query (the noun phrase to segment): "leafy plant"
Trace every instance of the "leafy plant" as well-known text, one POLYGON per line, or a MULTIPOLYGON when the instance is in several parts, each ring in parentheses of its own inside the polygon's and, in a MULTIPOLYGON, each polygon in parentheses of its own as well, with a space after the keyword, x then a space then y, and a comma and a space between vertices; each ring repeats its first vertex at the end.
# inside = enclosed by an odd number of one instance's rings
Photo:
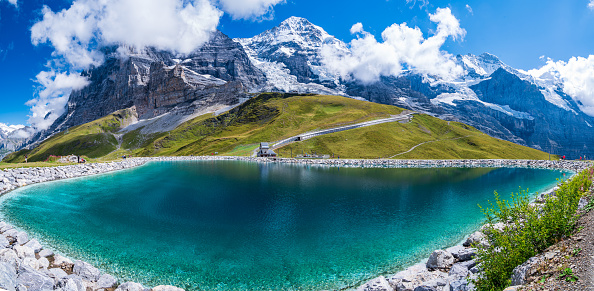
POLYGON ((511 284, 511 275, 514 268, 523 263, 529 258, 541 252, 565 237, 569 236, 574 232, 578 217, 576 213, 579 200, 592 185, 593 168, 582 172, 569 181, 562 183, 554 195, 548 196, 541 207, 530 203, 529 192, 521 190, 517 193, 512 194, 510 199, 503 199, 495 192, 495 202, 484 208, 480 207, 487 219, 488 224, 483 231, 489 243, 477 245, 478 261, 482 263, 484 272, 473 282, 478 290, 502 290, 511 284))
POLYGON ((563 280, 563 279, 568 282, 575 282, 579 280, 579 279, 574 273, 573 275, 573 271, 571 268, 567 267, 568 268, 563 269, 559 275, 559 277, 558 278, 563 280))

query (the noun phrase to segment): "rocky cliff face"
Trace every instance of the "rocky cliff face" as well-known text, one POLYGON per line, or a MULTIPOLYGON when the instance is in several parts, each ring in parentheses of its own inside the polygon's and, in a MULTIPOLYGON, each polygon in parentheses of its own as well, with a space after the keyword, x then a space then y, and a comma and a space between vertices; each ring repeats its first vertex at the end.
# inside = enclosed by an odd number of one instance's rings
POLYGON ((36 135, 31 141, 39 141, 52 134, 70 127, 86 123, 107 115, 120 109, 134 107, 140 119, 150 118, 174 111, 180 116, 189 116, 209 106, 234 104, 248 92, 263 84, 266 79, 262 72, 253 65, 241 46, 222 33, 217 31, 203 47, 186 56, 176 56, 166 51, 159 51, 153 48, 146 48, 140 51, 132 48, 120 47, 105 48, 106 60, 101 66, 82 72, 91 81, 88 86, 80 90, 72 92, 67 105, 67 112, 55 121, 49 129, 36 135))

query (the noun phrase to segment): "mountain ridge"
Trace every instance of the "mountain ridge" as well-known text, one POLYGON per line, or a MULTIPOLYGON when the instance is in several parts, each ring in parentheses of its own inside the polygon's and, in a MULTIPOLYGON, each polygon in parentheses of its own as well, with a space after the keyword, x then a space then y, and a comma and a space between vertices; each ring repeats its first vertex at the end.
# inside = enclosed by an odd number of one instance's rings
POLYGON ((325 66, 322 49, 329 46, 345 53, 349 52, 348 45, 329 34, 322 28, 301 17, 290 17, 275 27, 250 38, 232 39, 217 30, 209 43, 187 56, 180 56, 150 48, 141 50, 125 47, 105 48, 106 60, 103 65, 85 71, 81 74, 89 78, 90 84, 83 89, 73 91, 69 99, 66 112, 47 130, 39 132, 23 144, 31 147, 58 132, 99 118, 121 109, 134 107, 140 120, 155 122, 153 133, 166 131, 204 112, 227 110, 260 92, 286 92, 337 95, 410 109, 451 121, 460 121, 475 127, 492 136, 535 148, 571 157, 592 156, 594 152, 588 145, 594 140, 587 136, 594 136, 594 118, 584 113, 578 103, 564 92, 561 84, 553 72, 536 77, 527 72, 512 68, 491 53, 458 55, 454 57, 456 63, 463 68, 464 74, 451 80, 418 73, 413 70, 404 71, 398 76, 382 76, 376 83, 366 84, 342 77, 325 66), (122 49, 127 55, 121 58, 122 49))

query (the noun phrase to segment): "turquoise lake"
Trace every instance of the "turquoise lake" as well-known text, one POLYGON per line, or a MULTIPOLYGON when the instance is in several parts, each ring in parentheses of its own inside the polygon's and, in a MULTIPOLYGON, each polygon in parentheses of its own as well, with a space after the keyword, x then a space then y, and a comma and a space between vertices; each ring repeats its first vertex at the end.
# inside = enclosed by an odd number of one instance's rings
POLYGON ((514 168, 436 169, 347 168, 223 161, 194 161, 190 162, 153 162, 137 168, 90 177, 58 181, 21 188, 3 197, 0 211, 5 218, 55 250, 74 259, 86 260, 123 280, 133 280, 149 286, 169 284, 192 290, 313 290, 346 288, 382 274, 393 273, 428 256, 433 250, 455 245, 480 226, 483 216, 477 204, 485 205, 496 190, 504 197, 523 188, 534 192, 549 189, 569 172, 514 168))

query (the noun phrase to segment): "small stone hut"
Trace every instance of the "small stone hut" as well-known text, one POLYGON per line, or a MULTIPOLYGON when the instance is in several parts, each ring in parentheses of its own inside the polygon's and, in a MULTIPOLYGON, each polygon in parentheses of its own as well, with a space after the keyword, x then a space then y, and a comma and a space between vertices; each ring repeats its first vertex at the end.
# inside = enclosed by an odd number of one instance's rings
POLYGON ((261 142, 260 145, 259 150, 257 154, 258 157, 276 157, 277 155, 270 147, 268 143, 266 142, 261 142))

